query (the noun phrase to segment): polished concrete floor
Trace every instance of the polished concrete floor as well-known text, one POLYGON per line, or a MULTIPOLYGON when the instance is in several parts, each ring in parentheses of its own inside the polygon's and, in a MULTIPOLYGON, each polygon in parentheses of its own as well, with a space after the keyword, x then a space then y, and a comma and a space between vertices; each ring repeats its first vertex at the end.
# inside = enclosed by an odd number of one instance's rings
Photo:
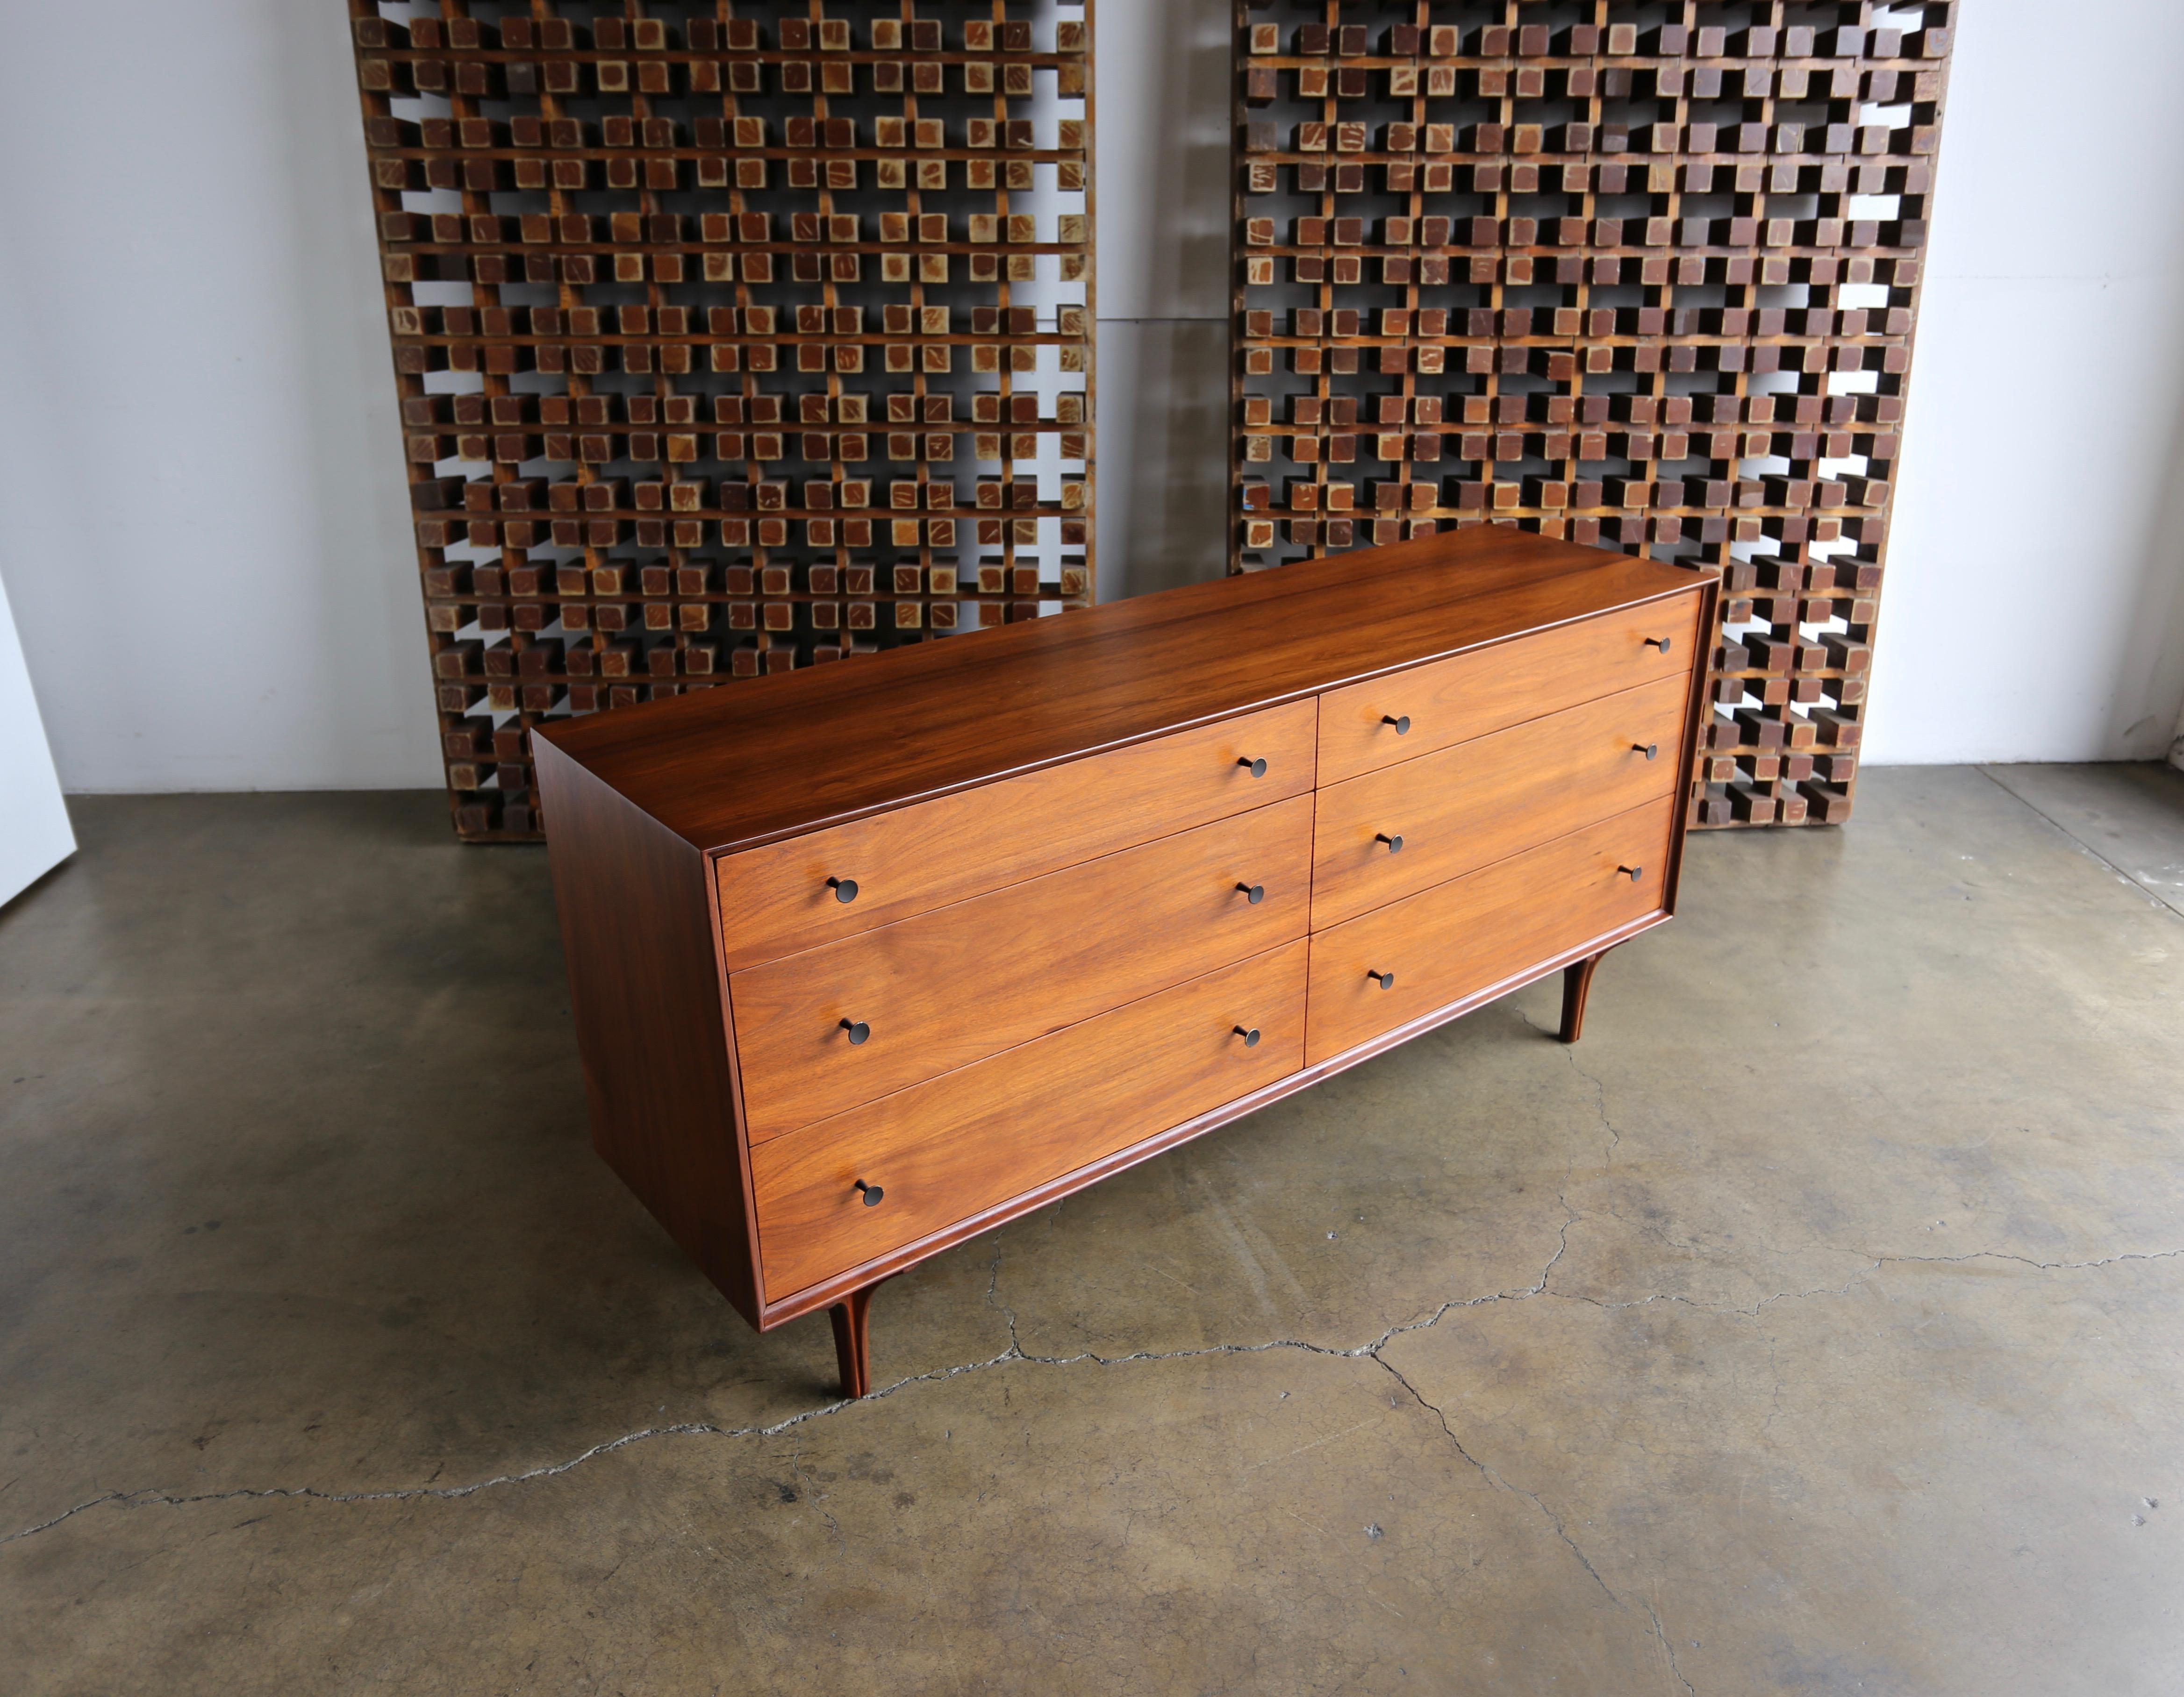
POLYGON ((2155 1694, 2184 1685, 2184 775, 2150 768, 1874 771, 1848 827, 1696 838, 1678 922, 1610 957, 1578 1049, 1548 1040, 1555 992, 1544 984, 899 1279, 875 1303, 875 1396, 838 1405, 823 1319, 754 1336, 588 1152, 543 854, 453 847, 433 796, 181 797, 79 801, 80 857, 0 915, 0 1687, 12 1693, 893 1693, 2155 1694))

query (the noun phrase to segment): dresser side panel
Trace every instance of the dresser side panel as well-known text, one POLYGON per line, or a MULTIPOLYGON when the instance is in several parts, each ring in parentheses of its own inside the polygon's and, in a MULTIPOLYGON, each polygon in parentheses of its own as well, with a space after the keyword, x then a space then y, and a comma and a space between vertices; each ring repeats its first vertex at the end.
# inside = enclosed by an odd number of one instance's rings
POLYGON ((706 857, 541 738, 536 754, 538 785, 551 826, 549 845, 595 1149, 740 1312, 757 1325, 760 1316, 753 1214, 737 1113, 739 1097, 725 1012, 706 857))
MULTIPOLYGON (((1696 805, 1704 791, 1697 770, 1710 725, 1708 651, 1702 643, 1694 643, 1679 794, 1681 798, 1670 841, 1663 905, 1671 916, 1677 911, 1685 848, 1696 805)), ((1703 635, 1719 630, 1720 579, 1709 576, 1698 589, 1697 630, 1703 635)))

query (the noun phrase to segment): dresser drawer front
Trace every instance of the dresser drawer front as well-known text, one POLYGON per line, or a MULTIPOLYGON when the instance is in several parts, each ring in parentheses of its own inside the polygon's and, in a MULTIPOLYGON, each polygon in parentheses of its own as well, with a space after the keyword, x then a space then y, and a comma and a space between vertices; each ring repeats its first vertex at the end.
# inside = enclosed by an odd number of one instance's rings
POLYGON ((1539 719, 1323 790, 1317 798, 1312 925, 1321 930, 1677 789, 1689 701, 1689 679, 1678 676, 1539 719))
MULTIPOLYGON (((1310 700, 1273 708, 737 854, 716 861, 725 965, 731 971, 843 938, 1310 791, 1313 786, 1317 704, 1310 700), (856 894, 845 904, 827 879, 855 881, 856 894)), ((968 711, 1006 710, 983 700, 966 702, 968 711)))
POLYGON ((1025 1043, 1305 934, 1308 921, 1312 798, 1304 795, 731 976, 730 989, 749 1139, 759 1142, 1025 1043), (868 1035, 854 1044, 844 1022, 864 1026, 868 1035), (1240 883, 1262 890, 1255 904, 1240 883))
POLYGON ((1318 782, 1329 785, 1485 735, 1592 698, 1691 671, 1696 637, 1697 590, 1691 594, 1622 609, 1329 693, 1320 698, 1318 782), (1408 720, 1408 729, 1400 735, 1390 720, 1408 720))
POLYGON ((766 1299, 773 1302, 979 1213, 1299 1071, 1303 1050, 1307 945, 1301 940, 767 1143, 753 1150, 753 1173, 766 1299), (879 1185, 883 1200, 868 1207, 855 1182, 879 1185), (1260 1034, 1251 1046, 1234 1032, 1239 1024, 1260 1034))
POLYGON ((1667 797, 1313 936, 1306 1063, 1315 1063, 1504 981, 1662 909, 1676 798, 1667 797), (1383 988, 1379 976, 1392 974, 1393 984, 1383 988))

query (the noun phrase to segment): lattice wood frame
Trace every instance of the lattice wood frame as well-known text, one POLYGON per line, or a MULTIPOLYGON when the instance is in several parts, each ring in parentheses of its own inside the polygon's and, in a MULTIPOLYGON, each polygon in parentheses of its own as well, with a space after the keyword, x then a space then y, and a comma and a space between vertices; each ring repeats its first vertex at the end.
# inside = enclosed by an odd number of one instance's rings
POLYGON ((437 0, 437 4, 349 0, 448 779, 458 833, 468 841, 534 839, 543 828, 527 759, 532 724, 1090 602, 1093 583, 1090 0, 437 0))
POLYGON ((1850 812, 1946 75, 1953 3, 1761 0, 1237 0, 1232 571, 1455 525, 1498 521, 1718 571, 1725 587, 1691 817, 1700 825, 1836 822, 1850 812))

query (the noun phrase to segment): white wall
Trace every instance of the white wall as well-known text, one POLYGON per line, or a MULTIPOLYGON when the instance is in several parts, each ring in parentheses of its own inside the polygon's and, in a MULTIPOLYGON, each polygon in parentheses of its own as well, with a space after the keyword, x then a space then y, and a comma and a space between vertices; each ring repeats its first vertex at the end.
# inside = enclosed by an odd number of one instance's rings
POLYGON ((13 0, 0 9, 0 562, 64 782, 75 791, 428 785, 439 782, 435 732, 345 10, 334 0, 220 0, 55 5, 13 0))
MULTIPOLYGON (((64 783, 76 790, 432 785, 437 767, 345 19, 335 0, 125 0, 91 7, 2 0, 0 290, 0 563, 64 783), (85 118, 82 66, 101 66, 96 122, 85 118)), ((2172 304, 2184 249, 2184 179, 2170 170, 2168 69, 2184 47, 2184 9, 2166 0, 2109 0, 2100 31, 2059 30, 2040 0, 1982 0, 1963 16, 1875 688, 1869 759, 1895 761, 2158 757, 2184 703, 2184 315, 2172 304), (2102 90, 2098 121, 2056 114, 2055 87, 2102 90)), ((1219 574, 1225 529, 1228 54, 1224 0, 1099 0, 1100 582, 1109 597, 1219 574)))
POLYGON ((2184 56, 2184 8, 2170 0, 2103 0, 2098 28, 2057 27, 2064 14, 2036 0, 1982 0, 1961 8, 1887 576, 1884 587, 1868 734, 1869 760, 1902 763, 2159 759, 2178 732, 2184 689, 2184 175, 2176 168, 2174 65, 2184 56), (2058 116, 2055 90, 2084 104, 2058 116))

